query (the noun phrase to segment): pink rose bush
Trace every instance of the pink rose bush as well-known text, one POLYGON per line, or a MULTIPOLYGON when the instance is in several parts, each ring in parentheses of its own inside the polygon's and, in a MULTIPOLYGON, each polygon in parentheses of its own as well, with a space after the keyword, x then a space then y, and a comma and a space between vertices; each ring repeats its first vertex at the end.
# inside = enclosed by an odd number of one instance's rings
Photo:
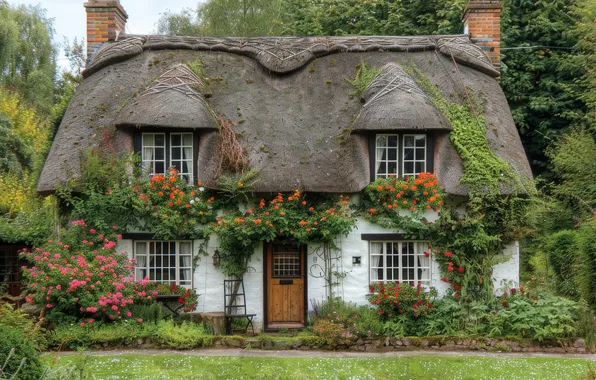
POLYGON ((30 263, 30 267, 23 267, 24 280, 30 292, 25 301, 41 306, 45 309, 46 315, 60 320, 60 315, 76 319, 83 326, 99 320, 112 321, 127 319, 137 320, 129 309, 131 304, 153 302, 158 292, 148 288, 148 277, 141 281, 134 281, 134 261, 129 259, 125 252, 117 252, 115 248, 120 235, 116 235, 115 228, 104 233, 88 227, 83 220, 78 220, 62 231, 62 240, 57 242, 50 240, 40 248, 22 251, 20 256, 30 263))

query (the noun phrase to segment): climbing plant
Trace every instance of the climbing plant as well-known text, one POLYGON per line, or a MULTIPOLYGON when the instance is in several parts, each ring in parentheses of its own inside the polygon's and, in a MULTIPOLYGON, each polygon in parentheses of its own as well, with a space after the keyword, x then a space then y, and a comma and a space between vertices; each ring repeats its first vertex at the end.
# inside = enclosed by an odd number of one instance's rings
POLYGON ((222 253, 221 269, 224 274, 231 276, 240 277, 246 272, 248 261, 252 255, 255 245, 262 242, 268 242, 280 237, 292 238, 301 243, 312 242, 332 242, 338 235, 350 233, 356 223, 347 197, 341 196, 338 201, 326 198, 309 197, 297 190, 293 193, 286 195, 280 193, 274 198, 268 201, 262 199, 257 206, 250 208, 245 211, 229 210, 222 215, 212 227, 212 231, 217 234, 219 242, 219 248, 222 253))

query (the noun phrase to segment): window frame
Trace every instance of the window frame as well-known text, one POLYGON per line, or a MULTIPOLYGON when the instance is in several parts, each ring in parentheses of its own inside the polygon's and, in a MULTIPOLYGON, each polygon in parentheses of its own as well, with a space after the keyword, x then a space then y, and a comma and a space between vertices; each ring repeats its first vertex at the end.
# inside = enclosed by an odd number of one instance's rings
POLYGON ((404 131, 397 132, 381 131, 377 131, 370 133, 368 142, 369 146, 370 177, 370 181, 373 182, 378 178, 388 178, 386 177, 377 177, 376 169, 377 157, 377 149, 376 145, 377 137, 381 135, 398 136, 398 145, 397 149, 398 157, 398 171, 397 178, 404 178, 404 149, 405 147, 404 140, 406 136, 426 135, 425 154, 425 172, 434 172, 434 135, 429 131, 423 130, 425 131, 404 131))
MULTIPOLYGON (((142 280, 146 276, 150 278, 151 269, 161 269, 162 278, 165 268, 175 270, 175 277, 174 282, 170 279, 164 281, 163 278, 160 280, 148 280, 152 283, 170 284, 174 283, 179 286, 190 287, 194 287, 194 271, 192 265, 194 257, 194 247, 193 240, 162 240, 149 239, 145 240, 133 240, 133 258, 135 261, 134 276, 137 281, 142 280), (162 265, 158 267, 157 265, 153 266, 150 265, 151 261, 150 244, 166 244, 175 243, 175 265, 173 268, 170 266, 164 266, 162 260, 162 265), (190 261, 188 266, 180 266, 180 259, 181 255, 180 248, 180 243, 190 243, 190 261), (187 270, 188 268, 190 275, 190 280, 181 280, 180 276, 181 270, 187 270), (146 265, 139 267, 137 257, 139 256, 145 256, 146 260, 146 265), (137 251, 139 250, 138 245, 141 244, 146 244, 145 253, 143 254, 137 251), (144 277, 139 279, 138 271, 140 270, 145 270, 146 272, 144 277)), ((156 251, 153 255, 157 261, 158 255, 156 251)), ((161 257, 163 261, 163 253, 162 252, 161 257)))
POLYGON ((411 283, 413 282, 415 286, 419 283, 423 285, 430 285, 432 281, 432 274, 433 264, 431 256, 424 255, 425 250, 429 243, 428 241, 416 240, 392 240, 382 239, 367 239, 368 247, 368 256, 369 260, 368 271, 369 283, 378 282, 386 283, 389 282, 411 283), (414 266, 412 267, 403 265, 403 255, 401 248, 408 243, 413 243, 414 251, 413 255, 414 259, 414 266), (398 266, 387 267, 387 256, 397 256, 398 266), (398 244, 397 254, 388 254, 387 244, 398 244), (375 254, 372 250, 372 245, 375 244, 383 244, 383 249, 381 254, 375 254), (403 279, 404 270, 410 270, 413 269, 414 279, 403 279), (388 270, 398 270, 399 278, 388 279, 388 270), (377 271, 383 269, 383 279, 373 279, 373 271, 377 271), (373 265, 373 256, 382 258, 383 267, 373 265), (427 279, 420 279, 418 273, 419 269, 428 273, 427 279), (428 262, 428 266, 421 266, 416 259, 421 257, 428 262))
POLYGON ((199 164, 198 160, 199 154, 199 134, 195 131, 189 130, 187 129, 173 128, 166 130, 162 128, 144 128, 141 130, 135 131, 133 144, 134 146, 134 152, 141 155, 141 165, 143 165, 143 134, 148 133, 156 134, 157 133, 162 133, 165 137, 165 150, 164 154, 165 162, 165 169, 166 173, 172 162, 172 149, 171 138, 172 134, 182 134, 187 133, 192 134, 192 140, 193 142, 191 183, 194 183, 198 178, 198 170, 199 164))

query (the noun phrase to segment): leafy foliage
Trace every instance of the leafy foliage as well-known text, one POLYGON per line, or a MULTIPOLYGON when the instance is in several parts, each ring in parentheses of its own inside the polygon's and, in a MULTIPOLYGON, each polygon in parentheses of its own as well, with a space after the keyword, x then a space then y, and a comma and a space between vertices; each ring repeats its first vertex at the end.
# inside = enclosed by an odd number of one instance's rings
POLYGON ((292 238, 301 243, 312 242, 330 242, 339 235, 349 233, 355 224, 355 220, 348 205, 348 198, 341 196, 339 201, 310 199, 305 195, 296 190, 293 194, 287 195, 279 194, 267 203, 263 198, 257 207, 251 208, 243 212, 231 210, 218 219, 211 229, 218 235, 219 247, 222 252, 222 272, 227 275, 241 277, 246 270, 248 260, 251 256, 256 244, 264 241, 268 242, 280 237, 292 238))
POLYGON ((158 33, 172 35, 199 35, 233 37, 249 37, 273 35, 280 35, 280 0, 211 0, 198 6, 196 10, 184 9, 179 13, 165 12, 158 22, 158 33))
POLYGON ((283 26, 283 33, 287 35, 327 35, 331 36, 352 35, 416 35, 439 34, 454 34, 462 32, 461 17, 465 1, 457 0, 434 0, 430 1, 410 0, 391 1, 387 0, 375 1, 366 1, 350 0, 346 1, 322 0, 286 0, 282 2, 283 26))
POLYGON ((2 343, 0 346, 0 377, 5 378, 11 378, 27 380, 36 380, 41 378, 44 373, 45 368, 42 363, 34 345, 26 338, 22 330, 2 324, 0 324, 0 336, 2 336, 2 343))
POLYGON ((41 307, 50 319, 61 321, 67 318, 82 320, 81 325, 90 324, 99 319, 115 321, 134 317, 128 309, 128 305, 145 300, 150 300, 158 293, 145 289, 148 279, 136 283, 132 271, 134 263, 129 261, 125 253, 115 253, 116 238, 115 227, 103 233, 89 227, 82 221, 74 221, 70 227, 62 233, 62 241, 56 242, 49 240, 43 247, 32 250, 23 250, 20 256, 30 262, 31 266, 23 271, 24 282, 30 291, 25 300, 41 307))
POLYGON ((45 10, 39 6, 23 6, 14 7, 5 2, 0 2, 0 17, 3 21, 0 27, 0 83, 20 92, 27 102, 43 113, 49 112, 53 104, 53 93, 54 77, 56 70, 56 51, 52 43, 54 31, 51 19, 47 18, 45 10))
POLYGON ((377 77, 381 70, 377 68, 373 68, 369 67, 366 61, 362 60, 360 64, 356 66, 358 67, 354 78, 350 79, 346 77, 346 81, 353 86, 354 90, 350 95, 360 95, 373 81, 377 77))
POLYGON ((545 173, 548 167, 548 160, 544 153, 546 149, 559 134, 567 129, 571 124, 580 120, 586 111, 586 105, 578 94, 582 92, 577 85, 577 78, 583 75, 585 69, 574 63, 572 47, 578 43, 578 35, 570 32, 576 26, 577 18, 570 12, 574 1, 559 0, 544 2, 534 2, 523 0, 508 0, 504 2, 502 21, 503 48, 539 46, 535 48, 508 50, 503 50, 502 61, 502 85, 510 105, 515 122, 520 132, 523 143, 537 173, 545 173))

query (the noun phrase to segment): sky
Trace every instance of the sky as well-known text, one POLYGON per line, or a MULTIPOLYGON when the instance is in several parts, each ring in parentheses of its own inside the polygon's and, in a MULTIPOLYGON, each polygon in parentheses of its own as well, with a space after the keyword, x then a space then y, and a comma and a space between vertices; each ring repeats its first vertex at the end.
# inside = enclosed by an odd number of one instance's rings
MULTIPOLYGON (((86 0, 7 0, 10 5, 38 5, 47 10, 47 17, 54 19, 55 41, 61 43, 66 35, 71 42, 76 36, 78 40, 85 37, 86 30, 85 26, 86 22, 85 11, 83 5, 86 0)), ((185 8, 195 9, 200 0, 120 0, 121 5, 126 11, 129 17, 127 23, 127 33, 136 34, 148 34, 154 32, 157 27, 157 22, 161 14, 168 10, 172 12, 178 12, 185 8)), ((57 61, 62 68, 66 68, 68 63, 61 50, 57 61)))

